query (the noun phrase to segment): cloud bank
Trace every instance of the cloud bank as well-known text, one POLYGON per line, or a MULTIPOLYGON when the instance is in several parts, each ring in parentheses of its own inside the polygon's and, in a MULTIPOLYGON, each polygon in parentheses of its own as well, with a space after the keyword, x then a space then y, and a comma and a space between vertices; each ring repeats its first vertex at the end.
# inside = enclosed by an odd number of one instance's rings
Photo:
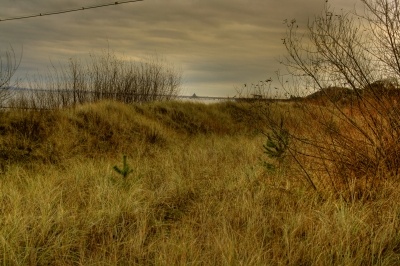
MULTIPOLYGON (((112 49, 116 54, 132 60, 139 60, 150 55, 159 54, 184 71, 185 80, 184 86, 186 95, 233 96, 236 92, 234 87, 246 83, 274 77, 274 73, 280 66, 275 59, 286 52, 281 40, 285 35, 284 19, 296 18, 301 27, 305 28, 308 18, 321 13, 326 0, 145 0, 140 2, 37 18, 0 22, 0 51, 4 52, 10 45, 19 53, 23 50, 22 60, 17 76, 44 72, 52 64, 66 64, 71 57, 86 58, 91 52, 98 53, 105 49, 112 49)), ((108 0, 67 1, 63 0, 35 0, 25 1, 3 0, 0 12, 0 18, 34 14, 108 3, 108 0)), ((338 9, 351 9, 357 1, 335 0, 328 3, 338 9)))

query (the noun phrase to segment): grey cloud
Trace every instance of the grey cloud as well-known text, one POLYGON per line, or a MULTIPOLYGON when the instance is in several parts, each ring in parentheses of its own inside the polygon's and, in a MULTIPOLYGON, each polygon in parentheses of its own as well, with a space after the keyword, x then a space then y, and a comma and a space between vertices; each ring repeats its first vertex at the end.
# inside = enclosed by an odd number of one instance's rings
MULTIPOLYGON (((20 72, 45 71, 50 64, 49 59, 53 62, 66 63, 71 56, 85 57, 91 52, 99 52, 108 47, 118 54, 134 60, 156 53, 160 54, 176 65, 182 67, 185 74, 187 93, 218 95, 235 94, 234 86, 273 76, 275 70, 280 67, 274 59, 285 52, 281 40, 285 33, 284 19, 296 18, 303 27, 309 17, 321 12, 325 0, 146 0, 142 2, 52 16, 4 22, 0 22, 0 50, 4 51, 10 44, 18 51, 22 45, 24 49, 20 72)), ((61 0, 33 0, 27 1, 5 0, 0 11, 0 18, 66 9, 112 2, 108 0, 65 1, 61 0)), ((331 0, 331 6, 350 8, 354 5, 347 0, 331 0)))

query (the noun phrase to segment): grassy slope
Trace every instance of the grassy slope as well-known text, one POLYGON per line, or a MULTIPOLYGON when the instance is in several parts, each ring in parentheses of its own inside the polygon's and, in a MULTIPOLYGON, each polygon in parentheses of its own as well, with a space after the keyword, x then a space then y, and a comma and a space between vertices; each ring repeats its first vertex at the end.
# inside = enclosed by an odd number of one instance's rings
POLYGON ((265 138, 256 131, 242 111, 245 107, 230 103, 211 105, 175 102, 128 106, 110 102, 105 102, 62 111, 37 113, 19 112, 2 113, 0 120, 0 259, 3 265, 189 265, 328 265, 399 264, 400 240, 398 214, 400 210, 399 198, 394 187, 385 188, 373 203, 354 202, 349 204, 327 196, 322 200, 296 181, 296 176, 288 171, 267 172, 259 163, 265 138), (121 166, 121 154, 128 154, 128 163, 135 170, 125 181, 112 170, 113 165, 121 166))

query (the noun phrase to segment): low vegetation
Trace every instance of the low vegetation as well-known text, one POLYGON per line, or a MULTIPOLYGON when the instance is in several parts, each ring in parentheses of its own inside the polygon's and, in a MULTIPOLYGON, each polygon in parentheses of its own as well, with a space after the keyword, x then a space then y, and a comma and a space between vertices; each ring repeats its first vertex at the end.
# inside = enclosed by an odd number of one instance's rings
MULTIPOLYGON (((288 53, 282 61, 289 73, 277 74, 288 99, 280 100, 268 91, 271 78, 237 91, 253 98, 207 105, 198 103, 157 100, 172 99, 179 93, 181 74, 167 65, 151 64, 128 64, 108 53, 94 58, 86 68, 78 60, 72 60, 68 72, 61 71, 49 76, 50 87, 45 97, 38 94, 30 98, 14 98, 6 103, 18 109, 0 112, 0 260, 3 265, 400 265, 399 201, 400 141, 400 92, 400 63, 399 56, 399 0, 363 0, 366 14, 336 13, 328 5, 321 15, 310 21, 307 35, 298 34, 296 20, 288 22, 287 36, 282 40, 288 53)), ((6 58, 9 71, 0 79, 0 90, 5 96, 17 61, 10 56, 6 58)))
MULTIPOLYGON (((298 174, 297 167, 281 145, 274 145, 275 135, 271 132, 268 138, 262 134, 262 128, 252 118, 257 117, 255 104, 227 102, 209 105, 176 101, 128 105, 115 102, 105 101, 94 104, 86 104, 75 108, 40 112, 15 110, 1 113, 0 128, 0 157, 1 163, 0 190, 0 260, 3 265, 286 265, 396 265, 400 262, 399 205, 398 184, 384 183, 373 199, 348 201, 329 190, 320 190, 317 194, 298 174), (126 169, 126 175, 118 173, 115 169, 126 169), (269 149, 269 153, 264 154, 263 145, 269 149)), ((295 109, 296 102, 279 104, 295 109)))
POLYGON ((85 103, 91 103, 103 100, 112 100, 127 103, 167 100, 175 99, 180 93, 182 84, 182 71, 164 58, 157 56, 149 57, 141 61, 132 61, 116 55, 113 51, 105 50, 99 54, 91 53, 89 59, 85 60, 75 57, 70 58, 68 66, 53 66, 47 73, 38 75, 31 75, 15 84, 10 85, 10 80, 18 67, 15 55, 12 49, 6 53, 6 63, 2 73, 0 64, 0 108, 34 109, 49 110, 70 107, 85 103))

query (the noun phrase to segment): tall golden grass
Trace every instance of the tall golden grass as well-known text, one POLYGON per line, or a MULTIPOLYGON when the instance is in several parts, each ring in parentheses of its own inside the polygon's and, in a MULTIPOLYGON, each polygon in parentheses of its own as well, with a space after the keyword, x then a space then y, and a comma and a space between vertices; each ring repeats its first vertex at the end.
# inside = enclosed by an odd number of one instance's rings
POLYGON ((299 179, 291 161, 287 162, 284 169, 273 171, 266 169, 261 162, 266 160, 262 147, 266 139, 253 122, 256 110, 249 105, 229 102, 209 105, 195 103, 173 102, 128 105, 107 101, 64 110, 35 112, 19 111, 2 112, 0 118, 0 260, 3 265, 396 265, 400 263, 400 241, 399 226, 400 198, 397 184, 383 185, 374 199, 366 202, 356 200, 347 202, 333 194, 317 194, 299 179), (127 162, 134 171, 125 180, 113 170, 113 165, 121 166, 122 154, 127 154, 127 162))

